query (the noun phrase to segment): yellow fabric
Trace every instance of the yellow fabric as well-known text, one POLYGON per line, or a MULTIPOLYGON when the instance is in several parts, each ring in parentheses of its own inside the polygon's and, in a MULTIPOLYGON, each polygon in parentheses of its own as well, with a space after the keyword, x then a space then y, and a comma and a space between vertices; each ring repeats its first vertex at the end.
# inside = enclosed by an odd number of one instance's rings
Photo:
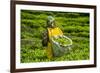
MULTIPOLYGON (((63 32, 59 29, 61 28, 55 27, 57 28, 48 28, 48 32, 49 40, 52 36, 63 35, 63 32)), ((48 42, 48 45, 46 50, 47 54, 47 57, 50 59, 53 57, 52 46, 51 42, 48 42)))

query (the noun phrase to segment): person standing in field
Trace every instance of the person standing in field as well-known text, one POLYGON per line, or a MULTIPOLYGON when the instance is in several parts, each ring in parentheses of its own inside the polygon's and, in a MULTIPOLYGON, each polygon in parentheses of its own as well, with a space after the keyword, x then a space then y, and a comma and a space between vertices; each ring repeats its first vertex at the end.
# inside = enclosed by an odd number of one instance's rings
POLYGON ((52 36, 63 35, 63 33, 60 29, 60 28, 57 27, 55 21, 54 17, 50 16, 48 16, 46 22, 47 20, 47 27, 46 31, 43 32, 43 34, 42 39, 43 37, 42 41, 42 45, 47 48, 45 49, 47 54, 47 57, 50 59, 54 56, 52 46, 52 44, 50 40, 52 36))

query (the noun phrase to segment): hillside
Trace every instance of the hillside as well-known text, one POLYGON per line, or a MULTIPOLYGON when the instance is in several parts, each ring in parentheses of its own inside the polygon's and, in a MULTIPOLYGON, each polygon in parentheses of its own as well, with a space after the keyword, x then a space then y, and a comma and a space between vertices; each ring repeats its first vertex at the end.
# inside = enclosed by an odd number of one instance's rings
POLYGON ((57 12, 41 11, 24 10, 21 10, 21 61, 22 63, 33 62, 40 62, 57 61, 66 61, 81 60, 85 60, 89 59, 89 48, 90 50, 89 45, 89 14, 87 13, 80 13, 64 12, 57 12), (65 35, 72 39, 73 43, 72 47, 71 48, 70 52, 69 52, 66 54, 60 57, 52 58, 54 59, 49 59, 46 57, 46 53, 44 47, 43 47, 41 42, 42 40, 41 36, 42 36, 43 31, 45 31, 47 26, 46 23, 46 18, 50 15, 51 15, 55 18, 56 22, 56 25, 63 31, 64 35, 65 35))

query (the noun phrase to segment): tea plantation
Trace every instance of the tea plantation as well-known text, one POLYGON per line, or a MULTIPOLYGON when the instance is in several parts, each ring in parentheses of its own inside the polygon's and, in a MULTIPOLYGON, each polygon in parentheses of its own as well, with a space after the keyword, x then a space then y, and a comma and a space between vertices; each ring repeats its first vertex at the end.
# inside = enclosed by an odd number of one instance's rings
POLYGON ((21 10, 21 62, 23 63, 40 62, 58 61, 66 61, 83 60, 88 60, 89 58, 89 48, 90 50, 89 43, 89 14, 87 13, 77 13, 73 12, 75 13, 69 12, 57 12, 41 11, 24 10, 21 10), (56 24, 63 32, 65 36, 69 37, 73 41, 73 45, 71 46, 71 50, 66 54, 62 55, 64 56, 59 57, 55 57, 51 59, 48 59, 46 55, 45 47, 43 47, 41 41, 42 41, 42 37, 41 37, 43 32, 45 31, 47 26, 46 23, 46 18, 50 15, 51 15, 55 18, 56 22, 56 24))

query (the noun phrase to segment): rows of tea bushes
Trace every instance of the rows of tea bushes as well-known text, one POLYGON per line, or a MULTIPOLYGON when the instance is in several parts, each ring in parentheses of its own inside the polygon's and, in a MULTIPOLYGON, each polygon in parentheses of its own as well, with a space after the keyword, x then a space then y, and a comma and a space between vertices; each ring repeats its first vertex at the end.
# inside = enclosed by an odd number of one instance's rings
POLYGON ((65 61, 70 60, 68 61, 77 60, 85 60, 89 59, 89 36, 90 38, 89 33, 89 14, 87 13, 77 13, 73 12, 75 13, 69 12, 57 12, 41 11, 24 10, 21 10, 21 62, 25 63, 30 62, 40 62, 57 61, 65 61), (56 26, 57 26, 63 31, 64 35, 72 39, 73 43, 72 47, 71 45, 71 50, 66 54, 60 57, 56 57, 51 59, 48 59, 46 55, 46 50, 45 52, 46 47, 43 47, 41 41, 42 43, 42 37, 43 33, 46 29, 47 27, 46 20, 49 15, 53 16, 54 17, 56 22, 56 26))

